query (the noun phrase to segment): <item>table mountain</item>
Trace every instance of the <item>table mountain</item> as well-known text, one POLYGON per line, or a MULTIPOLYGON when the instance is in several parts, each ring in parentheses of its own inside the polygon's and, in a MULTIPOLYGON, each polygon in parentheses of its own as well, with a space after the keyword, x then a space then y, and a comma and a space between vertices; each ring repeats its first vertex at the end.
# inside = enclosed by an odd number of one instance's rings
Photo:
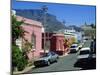
MULTIPOLYGON (((43 23, 44 21, 43 22, 44 14, 43 10, 37 9, 13 9, 16 11, 16 15, 17 15, 27 18, 38 21, 43 23)), ((46 27, 46 32, 52 32, 57 31, 61 29, 65 29, 66 27, 63 23, 57 20, 56 16, 49 13, 47 13, 46 16, 46 25, 45 23, 46 27)))

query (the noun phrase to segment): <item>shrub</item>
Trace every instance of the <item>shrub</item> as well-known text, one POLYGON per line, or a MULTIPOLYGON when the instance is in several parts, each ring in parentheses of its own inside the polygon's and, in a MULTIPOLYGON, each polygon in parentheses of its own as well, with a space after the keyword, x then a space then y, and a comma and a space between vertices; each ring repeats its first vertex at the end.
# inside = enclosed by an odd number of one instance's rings
POLYGON ((26 59, 24 55, 23 57, 23 54, 17 45, 13 45, 12 48, 12 66, 14 70, 14 67, 18 67, 16 68, 20 71, 24 69, 27 64, 27 59, 26 59))

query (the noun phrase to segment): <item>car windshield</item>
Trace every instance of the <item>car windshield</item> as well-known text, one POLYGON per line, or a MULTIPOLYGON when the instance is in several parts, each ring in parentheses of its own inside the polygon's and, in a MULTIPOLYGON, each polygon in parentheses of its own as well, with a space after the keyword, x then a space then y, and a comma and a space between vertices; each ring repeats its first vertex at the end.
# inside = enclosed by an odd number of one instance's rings
POLYGON ((80 51, 80 55, 89 54, 89 50, 84 50, 86 51, 80 51))
POLYGON ((76 48, 78 46, 73 46, 75 45, 71 46, 71 48, 76 48))

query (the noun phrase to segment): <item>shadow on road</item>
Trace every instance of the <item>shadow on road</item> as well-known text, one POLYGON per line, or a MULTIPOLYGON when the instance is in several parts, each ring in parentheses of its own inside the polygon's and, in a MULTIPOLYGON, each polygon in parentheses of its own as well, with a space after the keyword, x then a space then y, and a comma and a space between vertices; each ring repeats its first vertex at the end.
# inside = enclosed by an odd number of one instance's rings
POLYGON ((87 70, 92 69, 96 69, 96 59, 92 59, 86 62, 82 62, 76 61, 76 64, 75 62, 74 67, 83 68, 80 70, 87 70))

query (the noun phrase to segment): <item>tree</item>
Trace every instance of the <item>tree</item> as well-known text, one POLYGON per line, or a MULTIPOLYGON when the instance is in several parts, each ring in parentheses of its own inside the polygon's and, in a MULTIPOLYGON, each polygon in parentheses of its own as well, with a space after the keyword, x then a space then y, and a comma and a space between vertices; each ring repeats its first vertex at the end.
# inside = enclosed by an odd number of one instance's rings
POLYGON ((73 43, 77 43, 77 39, 74 37, 71 38, 72 42, 73 43))
POLYGON ((84 30, 85 35, 84 33, 85 36, 95 37, 96 35, 96 29, 94 28, 90 28, 92 29, 84 30))
POLYGON ((31 50, 33 45, 31 45, 33 44, 27 41, 29 40, 25 40, 25 42, 23 46, 23 51, 25 54, 31 50))
POLYGON ((96 26, 92 23, 90 26, 93 28, 96 28, 96 26))
POLYGON ((69 47, 73 44, 72 43, 70 39, 66 39, 65 37, 64 42, 64 48, 66 49, 67 48, 71 48, 69 47))
POLYGON ((18 70, 23 70, 27 64, 27 59, 24 53, 23 54, 23 50, 22 52, 16 44, 16 40, 20 38, 21 37, 23 37, 25 32, 22 28, 21 25, 25 22, 23 21, 18 21, 16 18, 16 16, 12 15, 12 70, 13 68, 13 71, 16 66, 18 70))
POLYGON ((16 18, 16 16, 12 15, 12 44, 15 44, 16 39, 20 38, 18 37, 23 37, 25 31, 23 30, 21 26, 24 22, 25 21, 18 21, 16 18))

